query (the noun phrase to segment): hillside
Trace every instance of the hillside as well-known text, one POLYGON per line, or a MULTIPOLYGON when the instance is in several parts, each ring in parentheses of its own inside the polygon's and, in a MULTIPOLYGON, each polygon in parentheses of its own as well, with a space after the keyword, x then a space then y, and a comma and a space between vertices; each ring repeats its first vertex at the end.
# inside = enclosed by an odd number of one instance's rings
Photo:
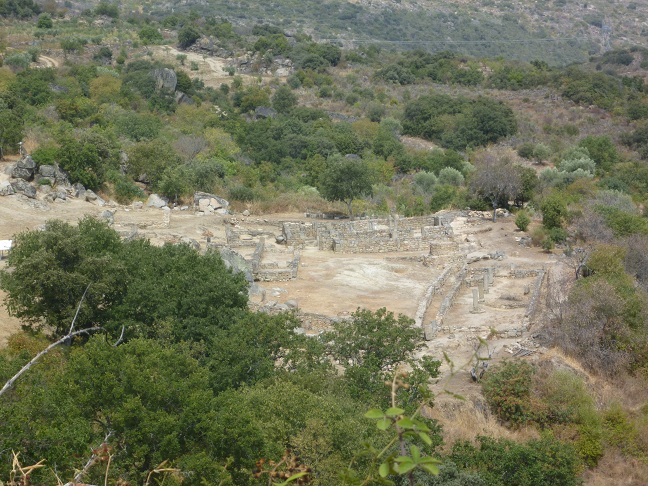
POLYGON ((15 484, 139 484, 251 486, 271 485, 520 486, 646 484, 648 477, 648 53, 640 37, 645 5, 604 2, 590 4, 510 2, 328 2, 280 0, 273 2, 69 3, 0 2, 0 240, 13 239, 11 253, 0 263, 0 384, 0 480, 15 484), (611 26, 610 49, 602 44, 603 22, 611 26), (25 365, 28 371, 8 382, 25 365))

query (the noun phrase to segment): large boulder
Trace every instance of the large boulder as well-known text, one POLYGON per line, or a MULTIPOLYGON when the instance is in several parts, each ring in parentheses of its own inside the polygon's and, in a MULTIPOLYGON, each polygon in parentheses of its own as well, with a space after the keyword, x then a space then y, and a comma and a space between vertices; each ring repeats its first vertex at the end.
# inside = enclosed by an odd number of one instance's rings
POLYGON ((167 206, 167 202, 163 198, 156 194, 151 194, 148 199, 145 206, 149 207, 162 208, 167 206))
POLYGON ((0 196, 6 196, 15 194, 15 191, 11 184, 7 181, 2 181, 4 182, 0 182, 0 196))
POLYGON ((56 180, 57 173, 57 169, 55 166, 51 165, 41 165, 38 171, 41 176, 56 180))
POLYGON ((174 92, 176 88, 177 84, 177 75, 172 69, 166 68, 161 69, 157 69, 152 71, 152 75, 156 81, 156 85, 158 90, 163 89, 174 92))
POLYGON ((30 198, 35 198, 37 192, 36 188, 23 179, 15 179, 11 181, 11 185, 16 193, 22 194, 30 198))
POLYGON ((35 171, 37 165, 30 155, 26 155, 20 158, 16 164, 16 167, 27 169, 33 172, 35 171))
POLYGON ((211 213, 211 212, 216 211, 222 214, 226 214, 230 203, 223 198, 215 195, 203 192, 196 192, 194 195, 194 206, 200 211, 211 213))
POLYGON ((33 170, 30 170, 16 165, 13 169, 11 173, 11 177, 15 179, 21 179, 25 181, 28 181, 32 179, 34 174, 33 170))
POLYGON ((80 183, 75 183, 72 187, 72 195, 77 198, 84 199, 85 199, 85 195, 86 191, 85 187, 80 183))

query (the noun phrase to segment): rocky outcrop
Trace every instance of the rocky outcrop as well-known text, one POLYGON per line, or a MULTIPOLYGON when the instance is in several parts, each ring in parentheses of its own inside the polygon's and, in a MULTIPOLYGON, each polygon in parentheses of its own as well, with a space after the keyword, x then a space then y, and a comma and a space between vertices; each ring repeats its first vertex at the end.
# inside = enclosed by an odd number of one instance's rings
POLYGON ((216 212, 220 214, 228 214, 229 202, 221 197, 212 194, 201 192, 196 192, 194 195, 194 208, 198 211, 209 214, 216 212))
POLYGON ((162 208, 167 206, 167 201, 158 195, 156 194, 151 194, 148 199, 146 203, 146 207, 162 208))
POLYGON ((172 69, 166 68, 159 69, 153 70, 151 74, 154 78, 156 82, 156 86, 158 90, 165 89, 174 93, 177 85, 177 75, 172 69))

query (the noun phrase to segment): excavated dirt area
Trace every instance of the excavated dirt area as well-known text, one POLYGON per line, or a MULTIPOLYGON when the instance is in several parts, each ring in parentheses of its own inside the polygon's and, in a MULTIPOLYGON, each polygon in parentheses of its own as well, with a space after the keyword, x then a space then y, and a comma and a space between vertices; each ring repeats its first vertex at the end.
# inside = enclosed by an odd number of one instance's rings
MULTIPOLYGON (((512 217, 500 218, 495 224, 482 214, 449 213, 443 217, 452 221, 454 246, 451 253, 429 255, 427 251, 365 254, 347 254, 323 251, 308 245, 300 251, 297 278, 289 281, 259 282, 264 294, 257 298, 256 305, 296 303, 300 312, 332 318, 346 317, 359 307, 375 310, 382 307, 415 318, 427 291, 445 270, 451 267, 447 278, 434 293, 427 310, 421 317, 424 325, 436 318, 440 308, 455 286, 456 293, 435 334, 424 353, 439 358, 446 352, 458 371, 453 375, 448 364, 442 366, 443 375, 436 391, 447 390, 469 396, 480 389, 471 381, 469 371, 480 339, 486 340, 489 346, 477 350, 482 359, 491 354, 494 361, 519 353, 521 349, 535 354, 538 350, 532 338, 535 317, 525 318, 537 276, 513 275, 517 271, 550 270, 558 264, 557 256, 518 244, 522 234, 515 227, 512 217), (476 310, 473 305, 472 290, 488 267, 492 269, 493 280, 476 310)), ((251 240, 260 234, 279 235, 281 221, 314 221, 298 214, 252 215, 248 216, 200 215, 191 208, 171 210, 170 222, 166 225, 162 209, 116 205, 112 203, 102 206, 70 198, 64 202, 47 203, 40 192, 36 200, 19 195, 0 197, 0 239, 10 239, 18 232, 34 229, 53 218, 74 223, 85 215, 99 217, 106 209, 114 212, 114 228, 121 234, 149 238, 155 244, 193 240, 204 249, 208 242, 226 244, 226 227, 249 233, 251 240)), ((291 260, 293 254, 283 245, 276 245, 270 236, 266 236, 269 260, 291 260)), ((3 310, 0 314, 0 345, 20 324, 3 310)), ((247 258, 254 250, 254 241, 248 247, 234 248, 247 258)), ((13 161, 0 162, 0 181, 8 179, 5 168, 13 161)), ((322 331, 321 324, 305 328, 309 334, 322 331)))

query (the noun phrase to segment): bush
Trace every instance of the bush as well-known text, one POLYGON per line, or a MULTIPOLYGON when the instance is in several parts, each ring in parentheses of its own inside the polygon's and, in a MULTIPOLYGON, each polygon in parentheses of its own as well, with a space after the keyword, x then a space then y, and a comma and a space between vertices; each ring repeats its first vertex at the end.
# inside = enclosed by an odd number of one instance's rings
POLYGON ((535 420, 534 411, 531 405, 532 378, 535 372, 534 367, 525 361, 505 361, 487 374, 482 383, 483 393, 493 413, 501 420, 515 426, 519 426, 535 420))
POLYGON ((563 199, 558 195, 554 194, 546 198, 542 203, 540 208, 543 215, 543 226, 548 229, 557 228, 562 227, 562 223, 567 213, 566 205, 563 199))
POLYGON ((580 484, 581 463, 573 447, 556 439, 549 434, 545 434, 540 440, 532 440, 524 444, 504 439, 496 439, 481 436, 477 438, 478 447, 468 442, 458 442, 454 446, 449 458, 461 468, 478 473, 488 486, 552 486, 556 485, 567 486, 576 486, 580 484))
POLYGON ((438 180, 440 184, 445 184, 457 187, 464 185, 464 177, 462 173, 458 170, 454 168, 450 167, 446 167, 441 169, 438 176, 438 180))
POLYGON ((526 232, 531 220, 527 213, 523 211, 520 211, 516 217, 515 222, 516 226, 522 231, 526 232))

